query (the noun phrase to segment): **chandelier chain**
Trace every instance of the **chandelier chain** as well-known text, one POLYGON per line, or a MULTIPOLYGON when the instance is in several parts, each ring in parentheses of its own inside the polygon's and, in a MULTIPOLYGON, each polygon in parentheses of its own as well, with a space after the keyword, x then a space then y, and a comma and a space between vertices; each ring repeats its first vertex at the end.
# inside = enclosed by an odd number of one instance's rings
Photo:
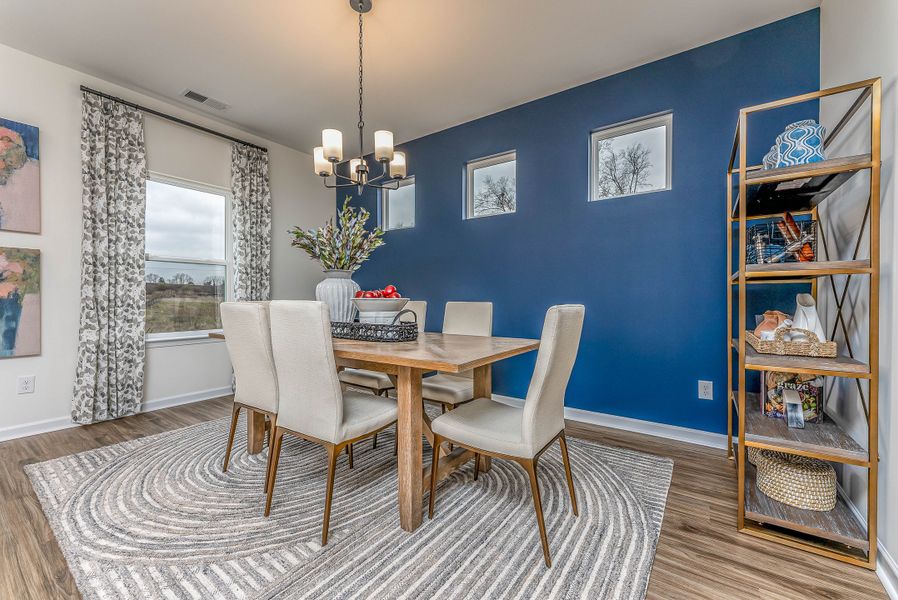
POLYGON ((360 10, 358 19, 359 21, 359 86, 358 90, 359 94, 359 117, 358 126, 361 136, 364 125, 363 114, 363 16, 361 11, 362 3, 361 1, 359 2, 360 10))

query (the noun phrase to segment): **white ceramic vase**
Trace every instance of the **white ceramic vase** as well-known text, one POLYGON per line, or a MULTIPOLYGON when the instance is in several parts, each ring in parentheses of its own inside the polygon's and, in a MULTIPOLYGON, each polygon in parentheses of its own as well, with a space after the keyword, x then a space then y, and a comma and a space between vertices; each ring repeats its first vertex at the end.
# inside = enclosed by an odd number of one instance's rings
POLYGON ((324 270, 325 278, 316 287, 316 300, 324 302, 329 308, 331 321, 337 321, 348 322, 353 320, 356 309, 352 302, 355 293, 360 290, 360 286, 352 280, 352 271, 346 270, 324 270))
MULTIPOLYGON (((826 341, 826 338, 822 323, 817 312, 815 298, 810 294, 803 293, 796 296, 796 307, 792 326, 796 328, 808 330, 814 333, 821 342, 826 341)), ((800 333, 791 333, 791 341, 807 341, 807 336, 800 333)))

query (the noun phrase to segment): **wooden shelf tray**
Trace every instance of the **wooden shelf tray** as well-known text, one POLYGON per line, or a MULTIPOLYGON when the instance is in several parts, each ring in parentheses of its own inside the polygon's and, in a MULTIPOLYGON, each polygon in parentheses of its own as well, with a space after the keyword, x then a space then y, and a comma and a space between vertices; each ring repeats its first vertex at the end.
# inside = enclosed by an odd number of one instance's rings
POLYGON ((760 394, 748 393, 746 397, 745 436, 746 445, 763 447, 785 452, 795 451, 820 459, 864 466, 868 466, 868 455, 865 449, 837 424, 826 415, 821 423, 807 423, 804 429, 789 428, 784 419, 766 417, 759 408, 760 394))
MULTIPOLYGON (((814 278, 832 275, 849 274, 856 274, 860 275, 872 273, 870 259, 860 260, 798 262, 763 264, 746 264, 745 273, 746 279, 781 279, 791 283, 790 279, 801 279, 814 278)), ((732 283, 738 283, 738 273, 732 273, 731 278, 732 283)))
POLYGON ((868 551, 869 545, 865 526, 856 516, 840 494, 837 498, 837 505, 833 510, 825 512, 798 509, 769 498, 756 487, 755 467, 746 461, 745 500, 745 518, 773 525, 868 551))
MULTIPOLYGON (((759 353, 746 343, 746 350, 745 365, 746 369, 794 373, 802 373, 857 378, 870 378, 870 371, 867 364, 851 358, 842 356, 831 358, 792 356, 784 356, 759 353)), ((738 349, 738 340, 733 339, 733 347, 738 349)))
MULTIPOLYGON (((749 217, 758 218, 773 214, 781 214, 787 211, 794 212, 807 211, 818 205, 830 194, 851 178, 856 172, 872 167, 871 154, 862 154, 854 156, 835 158, 808 164, 764 170, 751 171, 744 176, 749 187, 746 192, 747 200, 746 210, 749 217)), ((733 214, 738 218, 738 199, 733 214)))

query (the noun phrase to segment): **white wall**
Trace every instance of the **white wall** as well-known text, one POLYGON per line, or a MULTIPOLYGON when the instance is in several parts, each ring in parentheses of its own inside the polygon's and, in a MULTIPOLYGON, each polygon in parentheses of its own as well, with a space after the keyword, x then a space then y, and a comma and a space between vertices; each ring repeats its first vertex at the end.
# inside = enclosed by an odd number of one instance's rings
MULTIPOLYGON (((880 380, 879 432, 880 462, 878 505, 880 550, 879 574, 893 598, 898 598, 898 584, 894 557, 898 557, 898 426, 898 413, 891 399, 898 389, 897 349, 893 340, 898 339, 898 321, 895 317, 897 291, 896 266, 898 247, 894 242, 898 219, 895 177, 897 172, 896 137, 898 126, 896 115, 898 72, 898 3, 893 0, 867 0, 861 3, 848 0, 823 0, 821 8, 821 86, 828 87, 878 76, 883 77, 882 118, 880 333, 880 380)), ((850 183, 826 201, 822 217, 828 221, 829 242, 850 258, 856 227, 863 213, 865 196, 869 193, 869 177, 854 176, 850 183)), ((842 424, 859 440, 866 440, 865 418, 859 405, 854 382, 844 379, 832 392, 828 402, 842 424)), ((865 344, 870 306, 865 278, 854 278, 848 297, 848 311, 856 316, 849 321, 849 337, 859 358, 866 359, 868 355, 865 344)), ((839 135, 843 140, 830 149, 838 156, 866 152, 869 147, 869 110, 856 115, 851 128, 839 135)), ((842 474, 846 490, 860 510, 866 511, 866 481, 862 470, 848 469, 842 474)), ((831 127, 838 121, 852 99, 833 99, 821 103, 821 123, 831 127)), ((819 294, 831 320, 833 303, 825 284, 819 294)))
MULTIPOLYGON (((290 247, 286 230, 295 224, 311 228, 334 214, 334 196, 322 187, 311 167, 311 156, 240 131, 199 113, 143 95, 16 50, 0 45, 0 62, 6 84, 0 86, 0 116, 40 127, 41 145, 42 227, 40 235, 0 232, 0 246, 39 248, 42 254, 42 355, 0 360, 0 439, 58 428, 68 424, 76 359, 79 306, 81 215, 80 140, 80 87, 81 83, 269 148, 273 206, 272 293, 275 298, 312 298, 315 284, 320 280, 320 269, 301 253, 290 247), (16 395, 16 378, 21 375, 37 375, 35 394, 16 395)), ((223 342, 198 343, 150 347, 147 354, 145 406, 150 408, 214 395, 230 387, 230 367, 223 342)), ((152 117, 146 117, 147 166, 152 170, 213 185, 230 187, 230 150, 228 141, 152 117)))

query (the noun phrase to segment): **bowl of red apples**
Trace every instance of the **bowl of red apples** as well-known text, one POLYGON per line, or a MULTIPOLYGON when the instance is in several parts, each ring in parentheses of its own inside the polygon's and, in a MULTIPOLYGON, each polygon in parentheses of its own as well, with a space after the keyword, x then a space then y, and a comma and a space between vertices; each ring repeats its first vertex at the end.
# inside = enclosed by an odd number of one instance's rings
POLYGON ((383 289, 375 290, 361 290, 356 292, 353 303, 359 312, 359 321, 363 323, 384 324, 391 324, 396 315, 400 312, 410 299, 403 298, 394 285, 387 285, 383 289))

